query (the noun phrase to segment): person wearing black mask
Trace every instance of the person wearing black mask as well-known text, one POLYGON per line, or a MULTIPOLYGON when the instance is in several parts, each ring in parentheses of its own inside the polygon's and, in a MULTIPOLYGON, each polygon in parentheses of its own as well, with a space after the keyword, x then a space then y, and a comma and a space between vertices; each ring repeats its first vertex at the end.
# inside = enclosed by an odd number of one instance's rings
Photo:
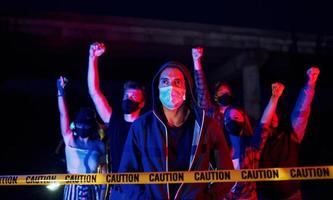
POLYGON ((211 99, 207 83, 201 62, 201 59, 203 55, 203 48, 199 47, 192 49, 192 54, 194 65, 194 73, 196 88, 197 100, 199 107, 204 108, 209 116, 215 118, 223 124, 223 115, 226 109, 231 105, 233 105, 233 96, 232 91, 230 87, 227 83, 222 82, 218 82, 215 84, 214 99, 214 103, 211 99))
MULTIPOLYGON (((64 77, 60 77, 57 81, 58 95, 58 107, 60 115, 60 124, 61 131, 65 145, 65 150, 67 170, 68 173, 73 174, 95 173, 100 172, 106 173, 106 163, 105 157, 106 151, 104 143, 99 139, 99 124, 97 120, 95 111, 83 106, 77 114, 73 123, 73 127, 70 126, 68 110, 66 105, 64 89, 67 81, 64 77)), ((90 200, 104 199, 105 193, 105 185, 81 185, 74 184, 64 186, 64 199, 71 199, 75 200, 82 199, 92 199, 90 200)))
POLYGON ((105 45, 102 43, 96 43, 91 44, 89 52, 88 79, 88 86, 90 95, 95 105, 97 111, 99 115, 103 121, 107 126, 106 134, 107 138, 107 145, 111 148, 109 148, 109 154, 111 162, 109 166, 109 171, 114 172, 118 172, 119 165, 121 158, 123 150, 124 144, 126 140, 130 126, 136 119, 138 119, 145 104, 145 90, 143 86, 137 82, 133 81, 127 81, 124 85, 124 93, 121 107, 123 112, 122 114, 115 113, 102 92, 99 85, 98 61, 98 57, 102 55, 105 51, 105 45))
MULTIPOLYGON (((252 139, 253 141, 253 132, 251 124, 248 116, 243 109, 233 106, 229 106, 224 113, 224 128, 228 139, 230 144, 232 160, 234 165, 234 169, 252 169, 256 166, 252 165, 255 161, 252 151, 253 147, 252 139)), ((226 197, 226 199, 247 199, 251 200, 253 199, 257 199, 257 195, 256 191, 255 182, 237 182, 234 186, 230 192, 226 197)))
MULTIPOLYGON (((198 104, 202 108, 207 111, 207 115, 219 121, 224 131, 226 139, 231 150, 232 161, 235 169, 252 169, 253 167, 252 163, 254 159, 251 152, 251 140, 253 133, 252 127, 248 116, 243 109, 234 106, 233 97, 230 86, 228 84, 221 82, 217 82, 215 85, 214 98, 214 102, 211 101, 206 79, 204 73, 201 62, 201 59, 203 55, 203 48, 192 48, 192 54, 194 65, 194 72, 198 104)), ((235 184, 231 191, 227 194, 226 199, 256 199, 257 197, 254 182, 240 182, 235 184)))

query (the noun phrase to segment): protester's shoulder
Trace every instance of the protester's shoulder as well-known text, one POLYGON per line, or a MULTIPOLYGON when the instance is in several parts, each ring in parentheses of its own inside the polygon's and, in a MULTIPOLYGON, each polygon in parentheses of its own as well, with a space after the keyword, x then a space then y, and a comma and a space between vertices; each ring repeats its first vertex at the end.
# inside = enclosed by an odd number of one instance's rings
POLYGON ((155 117, 152 111, 148 111, 150 112, 147 112, 139 117, 138 119, 134 121, 132 126, 141 126, 150 122, 151 122, 151 120, 155 117))

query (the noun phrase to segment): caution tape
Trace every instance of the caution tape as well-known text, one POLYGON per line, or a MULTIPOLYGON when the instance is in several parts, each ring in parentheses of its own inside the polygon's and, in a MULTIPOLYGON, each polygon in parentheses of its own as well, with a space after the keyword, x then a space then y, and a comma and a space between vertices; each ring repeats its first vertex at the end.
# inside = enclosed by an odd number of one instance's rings
POLYGON ((28 175, 0 175, 0 185, 48 185, 54 183, 62 185, 69 184, 85 184, 89 185, 94 184, 154 184, 177 183, 196 183, 219 182, 230 182, 253 181, 272 181, 295 180, 312 180, 333 179, 333 166, 315 166, 311 167, 276 168, 245 169, 243 170, 223 170, 201 171, 162 172, 140 173, 124 173, 102 174, 50 174, 28 175))

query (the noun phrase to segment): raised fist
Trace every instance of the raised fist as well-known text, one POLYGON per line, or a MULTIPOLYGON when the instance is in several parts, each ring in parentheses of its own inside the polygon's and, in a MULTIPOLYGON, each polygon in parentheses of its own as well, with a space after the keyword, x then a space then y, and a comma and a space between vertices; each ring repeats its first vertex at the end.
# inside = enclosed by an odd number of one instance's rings
POLYGON ((320 71, 318 67, 314 66, 313 66, 307 70, 308 82, 308 84, 312 86, 315 85, 316 82, 319 74, 320 74, 320 71))
POLYGON ((281 96, 283 92, 285 87, 282 83, 276 82, 277 83, 273 83, 272 86, 272 96, 276 97, 280 97, 281 96))
POLYGON ((105 47, 104 43, 100 43, 96 42, 90 45, 90 51, 89 49, 90 56, 97 57, 101 56, 105 51, 105 47))
POLYGON ((60 76, 58 80, 57 78, 57 84, 58 94, 59 96, 63 96, 65 94, 64 89, 67 83, 68 83, 68 79, 62 76, 60 76))
POLYGON ((199 60, 203 55, 203 48, 199 47, 195 47, 197 48, 192 48, 192 54, 193 60, 199 60))

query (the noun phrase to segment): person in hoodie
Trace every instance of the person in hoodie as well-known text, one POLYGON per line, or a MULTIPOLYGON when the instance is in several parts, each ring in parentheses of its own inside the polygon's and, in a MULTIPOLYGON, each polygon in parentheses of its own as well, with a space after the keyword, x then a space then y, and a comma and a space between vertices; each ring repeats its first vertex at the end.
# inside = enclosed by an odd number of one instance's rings
MULTIPOLYGON (((215 169, 233 169, 233 166, 228 148, 222 129, 217 121, 205 115, 205 112, 198 107, 195 101, 193 93, 193 82, 189 70, 182 64, 174 61, 170 61, 162 65, 153 80, 152 86, 153 106, 153 110, 145 114, 135 121, 130 128, 127 140, 125 145, 119 170, 119 172, 159 172, 182 171, 192 171, 209 170, 212 163, 215 169)), ((112 192, 112 199, 219 199, 223 199, 224 195, 231 189, 233 183, 215 183, 211 185, 207 183, 185 184, 172 184, 120 185, 116 187, 116 192, 112 192)))

